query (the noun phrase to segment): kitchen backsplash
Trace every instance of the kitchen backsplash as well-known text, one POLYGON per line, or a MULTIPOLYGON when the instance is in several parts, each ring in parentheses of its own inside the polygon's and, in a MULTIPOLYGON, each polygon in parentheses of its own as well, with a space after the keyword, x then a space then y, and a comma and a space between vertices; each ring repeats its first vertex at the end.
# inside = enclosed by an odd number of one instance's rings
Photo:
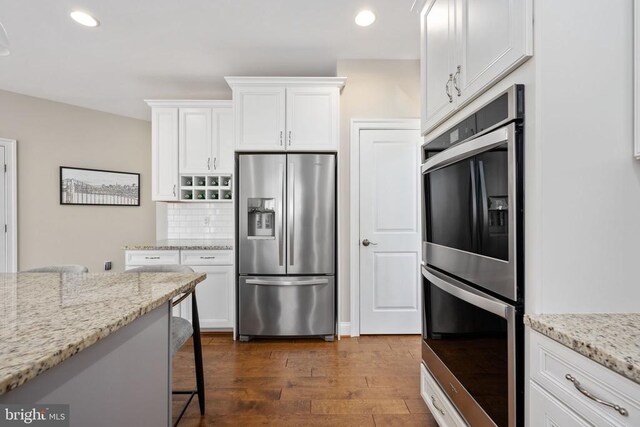
POLYGON ((232 239, 234 234, 233 207, 231 203, 167 203, 167 239, 232 239))

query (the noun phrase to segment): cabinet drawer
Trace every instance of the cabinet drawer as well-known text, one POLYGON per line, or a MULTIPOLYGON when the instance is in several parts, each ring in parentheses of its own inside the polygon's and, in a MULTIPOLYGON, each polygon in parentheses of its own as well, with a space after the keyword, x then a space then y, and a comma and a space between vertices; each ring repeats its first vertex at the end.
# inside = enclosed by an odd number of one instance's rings
POLYGON ((180 263, 179 251, 163 250, 153 250, 149 251, 126 251, 126 262, 127 266, 165 265, 175 265, 180 263))
POLYGON ((545 389, 588 421, 596 425, 627 426, 640 426, 640 384, 637 384, 555 341, 534 331, 529 330, 530 340, 530 365, 531 378, 545 389), (578 388, 588 392, 591 396, 612 404, 618 405, 626 411, 626 415, 621 414, 622 409, 619 410, 598 402, 584 395, 578 388))
POLYGON ((529 427, 590 427, 591 425, 548 393, 534 382, 530 382, 530 396, 529 400, 530 406, 529 427))
POLYGON ((435 380, 430 374, 423 364, 421 363, 420 367, 421 371, 421 395, 426 404, 440 427, 463 427, 467 426, 454 407, 445 395, 439 388, 435 380))
POLYGON ((181 253, 181 264, 186 265, 200 266, 213 265, 233 265, 233 251, 225 250, 221 251, 205 250, 183 250, 181 253))

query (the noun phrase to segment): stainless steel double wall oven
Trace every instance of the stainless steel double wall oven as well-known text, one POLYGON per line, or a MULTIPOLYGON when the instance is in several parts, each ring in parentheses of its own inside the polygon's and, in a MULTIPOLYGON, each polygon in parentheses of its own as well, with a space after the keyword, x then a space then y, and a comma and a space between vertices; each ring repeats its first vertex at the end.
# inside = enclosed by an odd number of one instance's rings
POLYGON ((523 150, 524 85, 515 85, 451 128, 423 145, 422 183, 423 201, 423 259, 424 313, 422 358, 425 365, 466 421, 473 426, 521 426, 524 420, 523 335, 522 315, 524 301, 523 268, 523 150))

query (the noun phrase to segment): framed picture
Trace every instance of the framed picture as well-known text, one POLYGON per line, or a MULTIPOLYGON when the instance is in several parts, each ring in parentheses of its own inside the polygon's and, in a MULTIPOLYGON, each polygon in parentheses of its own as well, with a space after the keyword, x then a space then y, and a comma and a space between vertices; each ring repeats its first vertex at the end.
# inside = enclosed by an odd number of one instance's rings
POLYGON ((68 167, 60 166, 60 205, 88 205, 111 206, 140 206, 140 174, 123 172, 68 167))

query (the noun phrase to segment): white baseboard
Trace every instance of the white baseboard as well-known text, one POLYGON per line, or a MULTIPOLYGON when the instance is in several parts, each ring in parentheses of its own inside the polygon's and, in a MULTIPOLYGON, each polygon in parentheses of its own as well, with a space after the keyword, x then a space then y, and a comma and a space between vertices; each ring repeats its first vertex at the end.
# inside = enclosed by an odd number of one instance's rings
POLYGON ((339 325, 339 335, 342 336, 351 336, 352 334, 351 327, 351 323, 349 322, 340 322, 339 325))

